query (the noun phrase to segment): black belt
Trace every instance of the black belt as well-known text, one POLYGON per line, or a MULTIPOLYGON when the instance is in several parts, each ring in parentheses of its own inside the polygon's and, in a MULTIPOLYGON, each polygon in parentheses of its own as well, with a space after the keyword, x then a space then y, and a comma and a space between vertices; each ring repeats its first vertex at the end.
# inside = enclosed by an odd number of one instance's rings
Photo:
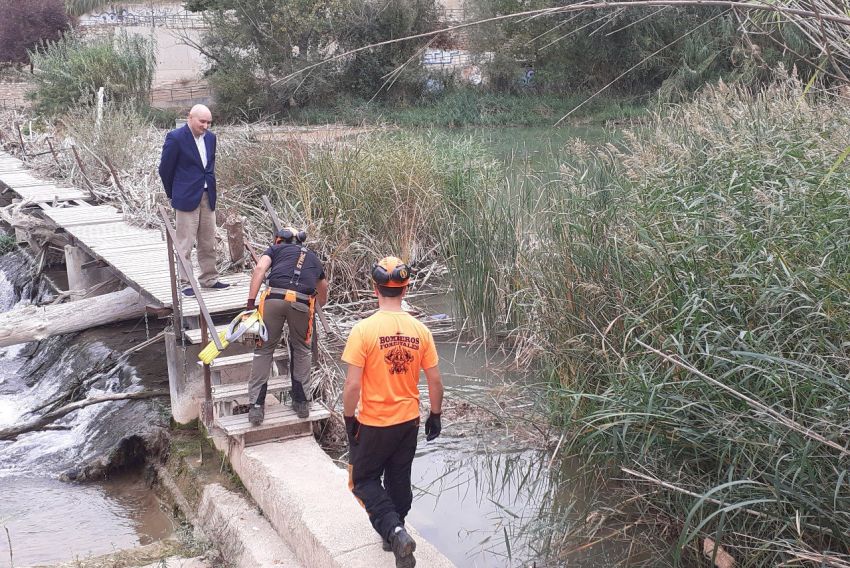
POLYGON ((312 300, 312 296, 299 292, 290 290, 290 298, 287 298, 287 292, 271 291, 266 297, 266 299, 274 299, 298 302, 309 306, 312 300), (294 300, 290 299, 294 295, 294 300))

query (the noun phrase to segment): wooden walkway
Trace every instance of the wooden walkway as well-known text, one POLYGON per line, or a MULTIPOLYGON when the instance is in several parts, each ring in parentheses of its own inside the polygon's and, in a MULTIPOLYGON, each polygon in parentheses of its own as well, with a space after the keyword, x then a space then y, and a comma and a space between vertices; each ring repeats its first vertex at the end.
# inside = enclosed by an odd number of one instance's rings
MULTIPOLYGON (((72 240, 72 244, 81 248, 94 259, 103 261, 120 280, 138 291, 156 307, 173 307, 166 240, 160 231, 142 228, 131 224, 119 210, 109 205, 91 205, 87 193, 74 188, 58 186, 31 173, 22 161, 0 151, 0 187, 3 193, 13 191, 22 201, 40 209, 41 217, 53 223, 57 230, 64 230, 72 240)), ((234 274, 222 277, 222 281, 232 284, 230 288, 222 290, 202 290, 202 296, 209 310, 212 314, 237 310, 247 302, 249 274, 234 274)), ((194 298, 180 295, 181 311, 184 316, 196 316, 200 314, 198 302, 194 298)))

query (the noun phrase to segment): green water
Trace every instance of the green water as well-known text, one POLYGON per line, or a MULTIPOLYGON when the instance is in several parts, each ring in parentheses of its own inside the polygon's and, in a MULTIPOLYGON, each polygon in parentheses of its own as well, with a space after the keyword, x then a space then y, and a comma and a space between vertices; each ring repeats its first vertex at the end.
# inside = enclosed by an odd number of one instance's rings
POLYGON ((589 125, 585 126, 543 127, 475 128, 447 129, 437 130, 441 135, 450 139, 469 140, 478 143, 494 156, 507 164, 528 161, 534 166, 542 166, 549 163, 568 145, 579 139, 591 144, 604 142, 613 134, 612 130, 599 125, 589 125))

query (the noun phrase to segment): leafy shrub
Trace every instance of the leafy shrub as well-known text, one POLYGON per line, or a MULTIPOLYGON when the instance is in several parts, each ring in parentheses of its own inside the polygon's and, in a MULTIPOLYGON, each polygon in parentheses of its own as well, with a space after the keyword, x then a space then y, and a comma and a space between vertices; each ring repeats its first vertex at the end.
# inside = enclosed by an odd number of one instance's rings
POLYGON ((37 50, 46 42, 58 41, 71 25, 62 0, 31 0, 24 2, 17 0, 0 0, 0 62, 26 63, 30 61, 29 52, 37 50))
POLYGON ((216 99, 218 115, 239 118, 275 114, 293 107, 331 103, 342 93, 363 98, 411 100, 419 95, 424 79, 423 72, 414 55, 420 46, 408 41, 359 52, 313 69, 288 80, 284 77, 333 56, 368 44, 431 30, 435 27, 437 15, 435 0, 402 0, 386 3, 376 3, 369 0, 342 1, 336 0, 281 2, 270 0, 240 4, 238 10, 232 10, 229 0, 217 0, 212 2, 196 2, 193 7, 206 9, 204 13, 209 26, 203 40, 205 51, 213 62, 208 74, 216 99))
POLYGON ((32 94, 37 111, 49 114, 60 113, 79 105, 88 105, 96 101, 98 90, 103 87, 108 100, 121 104, 128 102, 143 108, 147 103, 155 69, 155 56, 153 40, 141 36, 129 35, 123 31, 114 37, 101 37, 86 39, 74 36, 67 36, 49 44, 45 52, 31 52, 32 61, 39 71, 35 77, 35 88, 32 94))

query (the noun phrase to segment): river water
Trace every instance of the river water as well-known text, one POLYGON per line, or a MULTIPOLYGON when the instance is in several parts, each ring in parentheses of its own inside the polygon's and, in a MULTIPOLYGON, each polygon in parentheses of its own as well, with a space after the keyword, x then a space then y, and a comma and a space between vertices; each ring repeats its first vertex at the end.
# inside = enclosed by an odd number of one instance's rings
POLYGON ((608 505, 604 487, 581 473, 580 462, 562 455, 554 459, 551 445, 547 449, 533 427, 520 432, 522 425, 491 423, 486 413, 500 414, 500 404, 522 404, 524 409, 517 414, 541 422, 541 414, 532 411, 535 397, 517 398, 517 391, 540 391, 528 383, 529 377, 506 371, 505 354, 488 352, 481 348, 460 348, 452 344, 438 345, 440 367, 446 389, 446 405, 461 400, 486 411, 443 421, 443 434, 434 442, 425 442, 421 436, 413 468, 414 501, 409 520, 427 539, 460 568, 491 568, 580 566, 586 568, 607 568, 626 565, 641 552, 631 549, 628 539, 602 539, 593 545, 587 544, 594 540, 579 536, 589 519, 601 519, 608 505), (549 545, 556 538, 563 553, 565 543, 576 543, 567 559, 551 559, 549 545), (505 394, 505 384, 510 384, 510 394, 505 394))
MULTIPOLYGON (((56 423, 62 429, 23 434, 13 441, 0 442, 0 566, 6 566, 11 554, 15 566, 25 566, 109 553, 163 538, 173 531, 171 518, 160 508, 159 501, 140 474, 112 472, 104 456, 116 452, 115 444, 143 434, 136 425, 144 404, 113 403, 105 406, 89 406, 56 423), (106 480, 86 483, 59 481, 60 477, 98 476, 108 472, 106 480)), ((99 365, 114 355, 113 350, 98 338, 97 334, 53 338, 36 344, 21 345, 0 349, 0 429, 26 420, 27 413, 62 393, 74 381, 94 377, 88 393, 139 389, 140 379, 133 368, 124 365, 104 373, 99 365)), ((13 253, 0 258, 0 311, 7 311, 19 303, 42 297, 46 292, 28 282, 29 265, 23 256, 13 253)), ((133 452, 122 452, 131 459, 133 452)))

